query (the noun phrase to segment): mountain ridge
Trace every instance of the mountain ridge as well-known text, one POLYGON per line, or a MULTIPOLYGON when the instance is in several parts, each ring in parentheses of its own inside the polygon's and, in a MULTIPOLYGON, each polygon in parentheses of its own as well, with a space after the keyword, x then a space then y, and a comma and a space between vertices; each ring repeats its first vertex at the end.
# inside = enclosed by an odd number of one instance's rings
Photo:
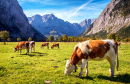
MULTIPOLYGON (((82 26, 81 28, 82 24, 75 23, 71 23, 67 21, 65 21, 56 17, 54 14, 47 14, 42 16, 37 14, 31 17, 28 17, 29 23, 43 34, 47 37, 50 37, 48 36, 52 35, 56 38, 57 38, 65 34, 67 34, 67 36, 77 36, 79 35, 87 28, 86 25, 90 25, 91 24, 86 24, 89 22, 84 23, 83 28, 82 26)), ((90 21, 89 23, 91 23, 90 21)), ((90 20, 91 22, 91 19, 90 20)))

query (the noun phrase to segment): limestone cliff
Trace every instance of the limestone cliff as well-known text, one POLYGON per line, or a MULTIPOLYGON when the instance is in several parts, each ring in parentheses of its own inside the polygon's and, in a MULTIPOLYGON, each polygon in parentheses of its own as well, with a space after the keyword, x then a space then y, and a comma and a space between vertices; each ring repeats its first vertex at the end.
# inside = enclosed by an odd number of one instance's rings
POLYGON ((106 7, 95 21, 95 22, 88 27, 81 35, 82 36, 86 36, 88 35, 97 33, 103 30, 107 31, 108 35, 110 33, 115 33, 121 29, 122 27, 126 27, 130 25, 130 0, 112 0, 106 7))

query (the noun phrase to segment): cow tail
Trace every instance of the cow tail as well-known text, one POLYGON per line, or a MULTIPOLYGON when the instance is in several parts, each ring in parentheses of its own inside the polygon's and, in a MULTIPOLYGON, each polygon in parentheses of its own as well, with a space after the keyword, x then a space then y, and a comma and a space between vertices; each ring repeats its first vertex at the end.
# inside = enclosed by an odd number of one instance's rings
POLYGON ((119 64, 118 53, 118 48, 117 50, 117 70, 118 72, 119 64))

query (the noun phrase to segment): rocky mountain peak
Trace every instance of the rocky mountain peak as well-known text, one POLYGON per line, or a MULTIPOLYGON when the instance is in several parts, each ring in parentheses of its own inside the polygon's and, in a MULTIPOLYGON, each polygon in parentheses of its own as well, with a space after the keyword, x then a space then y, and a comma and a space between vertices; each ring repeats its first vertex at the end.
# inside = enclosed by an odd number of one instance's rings
POLYGON ((85 29, 89 28, 87 27, 92 24, 96 19, 86 19, 84 20, 79 24, 80 26, 85 28, 85 29))
POLYGON ((50 19, 53 20, 54 19, 58 19, 52 14, 47 14, 43 16, 42 17, 43 22, 45 22, 50 19))

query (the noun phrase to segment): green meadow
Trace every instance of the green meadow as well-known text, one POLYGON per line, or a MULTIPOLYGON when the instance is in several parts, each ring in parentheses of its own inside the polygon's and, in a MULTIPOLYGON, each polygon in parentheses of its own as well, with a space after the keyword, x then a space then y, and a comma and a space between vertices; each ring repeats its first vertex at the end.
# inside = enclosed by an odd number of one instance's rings
POLYGON ((70 57, 73 51, 74 47, 77 43, 76 42, 72 43, 74 42, 67 43, 69 42, 60 42, 59 45, 60 45, 59 49, 56 47, 53 48, 55 49, 50 49, 50 48, 53 43, 54 42, 50 42, 49 45, 49 49, 47 49, 47 47, 42 48, 40 47, 42 43, 43 42, 36 42, 35 51, 36 52, 30 53, 28 54, 30 55, 26 55, 26 50, 22 50, 21 55, 15 51, 15 54, 13 49, 17 44, 17 42, 8 42, 5 46, 3 42, 0 42, 0 84, 42 84, 46 83, 59 84, 93 84, 97 83, 106 84, 115 84, 130 83, 130 44, 121 44, 119 50, 119 72, 115 67, 115 74, 114 78, 110 78, 109 68, 110 66, 107 60, 99 61, 89 61, 88 64, 89 75, 86 77, 85 74, 85 70, 87 69, 84 69, 83 74, 81 79, 78 78, 78 77, 80 70, 80 66, 78 66, 78 68, 77 72, 74 72, 74 70, 70 76, 64 75, 64 72, 66 61, 71 58, 70 57))

